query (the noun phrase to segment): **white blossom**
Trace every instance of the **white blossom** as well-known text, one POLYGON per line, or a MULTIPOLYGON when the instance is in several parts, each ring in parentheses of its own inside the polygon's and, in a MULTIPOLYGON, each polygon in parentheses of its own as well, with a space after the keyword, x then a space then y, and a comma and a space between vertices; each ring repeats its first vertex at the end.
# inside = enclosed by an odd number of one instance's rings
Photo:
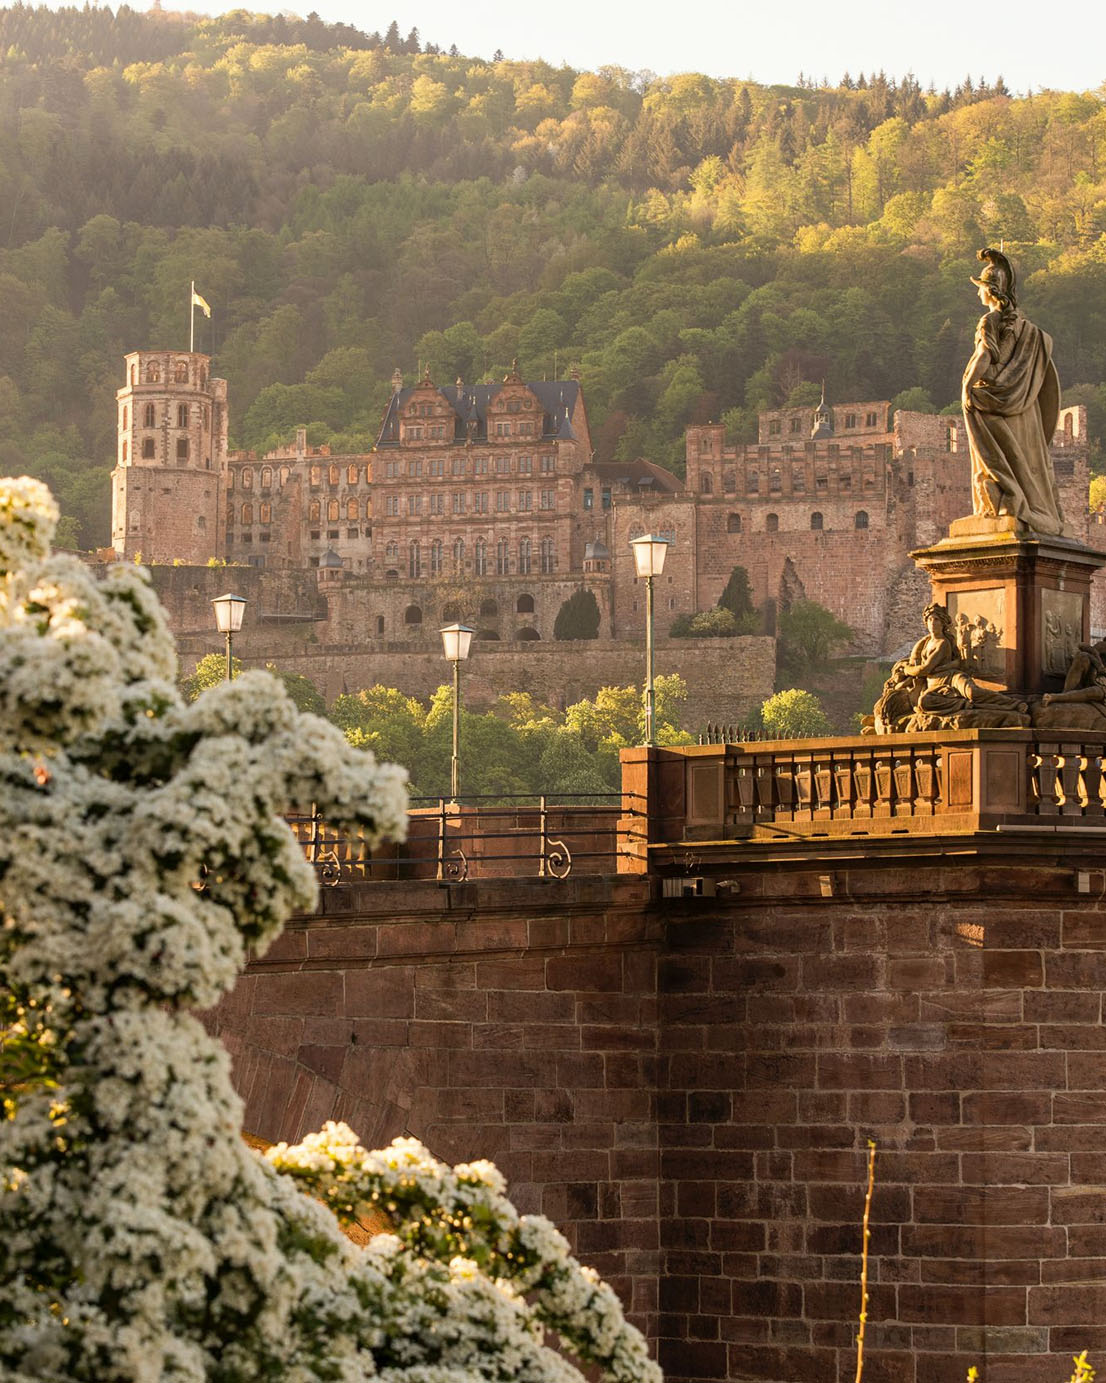
POLYGON ((99 582, 75 559, 48 555, 57 509, 38 481, 0 481, 0 988, 4 1104, 0 1121, 0 1376, 15 1383, 365 1383, 571 1383, 582 1374, 547 1345, 545 1331, 617 1383, 650 1383, 660 1377, 610 1289, 572 1258, 565 1239, 544 1219, 517 1216, 498 1170, 486 1161, 447 1168, 410 1138, 370 1152, 341 1124, 259 1158, 240 1140, 241 1104, 231 1085, 228 1057, 188 1010, 211 1005, 234 985, 249 946, 263 951, 293 910, 314 906, 316 880, 282 813, 312 804, 333 823, 359 829, 368 844, 405 833, 405 772, 349 747, 332 725, 300 713, 269 674, 251 672, 184 705, 176 691, 174 642, 144 572, 120 565, 99 582), (347 1220, 368 1212, 391 1228, 359 1249, 343 1234, 333 1212, 347 1220))

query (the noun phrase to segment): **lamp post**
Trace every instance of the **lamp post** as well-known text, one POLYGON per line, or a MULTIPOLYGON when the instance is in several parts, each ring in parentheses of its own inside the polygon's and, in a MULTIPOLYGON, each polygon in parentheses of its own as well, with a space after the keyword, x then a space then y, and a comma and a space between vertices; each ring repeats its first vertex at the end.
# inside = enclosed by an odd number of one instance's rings
POLYGON ((636 576, 646 581, 646 652, 647 658, 645 692, 645 744, 650 747, 656 744, 654 673, 654 603, 653 578, 661 575, 670 540, 650 534, 632 540, 630 544, 634 556, 636 576))
POLYGON ((453 665, 453 707, 452 730, 451 785, 451 798, 456 803, 459 787, 459 720, 460 698, 460 663, 467 659, 474 630, 458 622, 444 627, 440 630, 444 654, 453 665))
POLYGON ((233 635, 240 631, 243 622, 244 608, 247 602, 245 598, 231 593, 212 599, 218 631, 225 634, 226 639, 225 668, 225 680, 229 682, 232 678, 232 643, 233 635))

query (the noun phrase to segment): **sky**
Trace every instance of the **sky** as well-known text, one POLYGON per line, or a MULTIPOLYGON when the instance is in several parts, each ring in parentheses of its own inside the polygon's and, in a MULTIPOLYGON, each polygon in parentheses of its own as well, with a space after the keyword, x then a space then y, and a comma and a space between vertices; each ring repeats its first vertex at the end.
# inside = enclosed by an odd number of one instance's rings
MULTIPOLYGON (((912 71, 923 86, 954 87, 967 75, 992 81, 1001 74, 1012 91, 1022 93, 1043 89, 1096 90, 1106 83, 1106 24, 1101 0, 1062 0, 1055 11, 1036 0, 1007 0, 1001 4, 972 7, 960 0, 825 0, 700 0, 685 6, 657 0, 561 0, 542 6, 503 0, 464 5, 445 0, 310 0, 288 8, 304 14, 314 7, 324 19, 383 33, 394 17, 404 36, 415 26, 423 39, 447 49, 453 43, 465 55, 488 58, 499 48, 508 59, 537 58, 588 70, 607 64, 664 75, 684 71, 791 84, 801 73, 836 83, 843 74, 881 70, 896 78, 912 71)), ((195 2, 179 7, 215 11, 233 6, 195 2)), ((273 11, 255 0, 244 8, 273 11)), ((166 10, 178 7, 178 0, 164 0, 166 10)))

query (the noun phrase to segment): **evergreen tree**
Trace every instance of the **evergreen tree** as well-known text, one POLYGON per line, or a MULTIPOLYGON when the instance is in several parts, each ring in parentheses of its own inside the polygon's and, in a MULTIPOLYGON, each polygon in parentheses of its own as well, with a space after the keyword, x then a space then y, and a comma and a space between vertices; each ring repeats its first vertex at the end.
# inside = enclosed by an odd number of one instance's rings
POLYGON ((558 640, 594 639, 598 637, 600 625, 600 610, 594 593, 585 588, 580 588, 563 603, 555 619, 553 637, 558 640))

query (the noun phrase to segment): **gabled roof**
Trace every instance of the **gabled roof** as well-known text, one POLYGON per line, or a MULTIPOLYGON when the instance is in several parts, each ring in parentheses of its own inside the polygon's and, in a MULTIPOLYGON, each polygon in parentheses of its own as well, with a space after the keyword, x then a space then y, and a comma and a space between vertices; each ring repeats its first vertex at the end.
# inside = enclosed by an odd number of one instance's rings
POLYGON ((684 489, 683 484, 675 474, 658 464, 641 458, 630 461, 594 462, 591 468, 602 482, 625 493, 637 494, 676 494, 684 489))
MULTIPOLYGON (((460 384, 436 388, 436 393, 449 404, 454 414, 454 441, 484 441, 488 440, 487 413, 506 382, 472 385, 460 384)), ((540 439, 570 440, 576 437, 571 421, 580 393, 579 381, 558 381, 522 382, 537 398, 542 408, 540 439)), ((388 404, 377 440, 377 447, 398 445, 400 438, 399 423, 404 412, 418 388, 408 387, 394 392, 388 404)))

